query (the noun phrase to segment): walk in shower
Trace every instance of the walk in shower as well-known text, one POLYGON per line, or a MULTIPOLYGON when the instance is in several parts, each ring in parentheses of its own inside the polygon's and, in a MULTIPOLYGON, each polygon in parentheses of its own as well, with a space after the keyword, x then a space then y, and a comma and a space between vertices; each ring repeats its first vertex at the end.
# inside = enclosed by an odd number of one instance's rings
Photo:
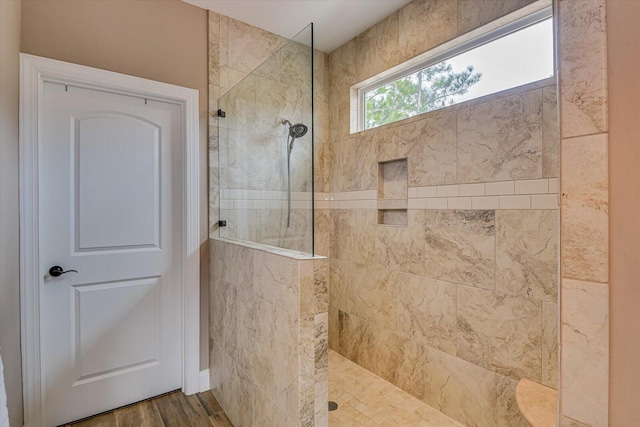
POLYGON ((309 254, 313 254, 313 146, 313 81, 312 26, 310 25, 292 39, 283 43, 279 49, 218 100, 220 216, 219 236, 228 239, 247 241, 309 254))
MULTIPOLYGON (((211 219, 210 356, 209 361, 211 390, 235 427, 297 427, 328 426, 328 259, 314 256, 314 112, 314 89, 322 93, 324 83, 315 76, 323 76, 325 54, 313 50, 311 24, 290 40, 215 13, 209 13, 211 122, 211 219), (314 74, 314 65, 322 72, 314 74)), ((323 107, 319 122, 327 119, 326 96, 319 95, 323 107)))

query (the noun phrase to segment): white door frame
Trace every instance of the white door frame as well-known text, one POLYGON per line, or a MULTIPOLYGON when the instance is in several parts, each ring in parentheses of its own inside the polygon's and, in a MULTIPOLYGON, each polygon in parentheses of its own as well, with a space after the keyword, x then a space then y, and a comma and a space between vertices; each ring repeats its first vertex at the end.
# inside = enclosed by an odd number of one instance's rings
POLYGON ((199 354, 199 280, 200 258, 199 223, 199 183, 198 90, 191 89, 93 68, 20 53, 21 69, 20 96, 20 270, 22 366, 25 427, 42 427, 43 387, 41 374, 40 321, 39 232, 38 153, 42 138, 41 123, 44 82, 53 82, 92 89, 137 96, 152 100, 177 104, 182 107, 183 130, 183 199, 182 244, 183 250, 181 256, 182 272, 182 390, 187 394, 192 394, 200 391, 199 354))

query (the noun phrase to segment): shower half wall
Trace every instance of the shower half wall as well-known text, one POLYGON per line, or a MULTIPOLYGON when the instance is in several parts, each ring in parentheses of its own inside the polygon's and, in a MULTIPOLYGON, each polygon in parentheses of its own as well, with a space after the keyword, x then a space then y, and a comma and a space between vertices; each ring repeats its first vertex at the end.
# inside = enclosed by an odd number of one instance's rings
POLYGON ((326 122, 328 101, 322 95, 324 84, 325 55, 311 49, 311 27, 306 28, 293 40, 288 40, 227 17, 209 12, 210 172, 210 243, 211 251, 210 324, 210 382, 212 391, 235 427, 264 426, 327 426, 328 374, 328 259, 313 256, 313 171, 314 151, 322 148, 322 132, 315 132, 314 123, 326 122), (288 124, 283 125, 283 120, 308 126, 308 132, 291 141, 288 124), (291 223, 287 224, 288 210, 288 165, 291 169, 291 223), (288 145, 292 145, 290 164, 288 157, 288 145), (314 100, 313 88, 320 95, 314 100), (227 221, 220 227, 218 220, 227 221))

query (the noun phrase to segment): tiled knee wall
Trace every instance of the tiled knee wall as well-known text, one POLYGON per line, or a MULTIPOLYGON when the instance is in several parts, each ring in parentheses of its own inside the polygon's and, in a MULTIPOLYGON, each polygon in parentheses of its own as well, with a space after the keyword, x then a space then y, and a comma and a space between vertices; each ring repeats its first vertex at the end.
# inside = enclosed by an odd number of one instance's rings
POLYGON ((279 426, 290 427, 328 426, 327 402, 328 398, 328 300, 327 279, 329 268, 328 259, 297 259, 222 240, 212 240, 211 268, 210 361, 211 389, 235 427, 279 426))

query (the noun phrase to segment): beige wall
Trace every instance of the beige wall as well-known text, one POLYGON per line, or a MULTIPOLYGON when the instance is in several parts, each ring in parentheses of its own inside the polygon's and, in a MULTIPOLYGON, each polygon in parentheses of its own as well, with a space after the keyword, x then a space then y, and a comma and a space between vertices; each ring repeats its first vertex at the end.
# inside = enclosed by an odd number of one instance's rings
POLYGON ((640 250, 638 244, 640 240, 640 229, 638 222, 640 211, 640 169, 638 165, 640 158, 640 123, 637 105, 640 91, 640 47, 637 42, 640 38, 640 1, 631 1, 614 0, 607 3, 609 96, 610 172, 609 178, 610 190, 610 226, 611 326, 610 425, 614 427, 640 425, 640 411, 638 407, 638 385, 640 381, 640 341, 637 336, 640 329, 640 311, 637 306, 640 301, 640 287, 638 281, 640 274, 640 250))
POLYGON ((8 397, 8 406, 11 426, 22 426, 22 401, 19 294, 18 175, 18 128, 19 82, 20 12, 20 0, 3 0, 0 4, 0 188, 0 350, 3 359, 5 380, 8 397))
POLYGON ((117 72, 199 90, 201 158, 201 236, 202 246, 201 293, 203 301, 201 323, 201 369, 206 369, 208 358, 208 306, 208 251, 206 247, 208 234, 207 147, 207 109, 208 105, 207 66, 207 11, 177 0, 119 0, 97 1, 53 0, 24 0, 22 4, 21 52, 117 72))

